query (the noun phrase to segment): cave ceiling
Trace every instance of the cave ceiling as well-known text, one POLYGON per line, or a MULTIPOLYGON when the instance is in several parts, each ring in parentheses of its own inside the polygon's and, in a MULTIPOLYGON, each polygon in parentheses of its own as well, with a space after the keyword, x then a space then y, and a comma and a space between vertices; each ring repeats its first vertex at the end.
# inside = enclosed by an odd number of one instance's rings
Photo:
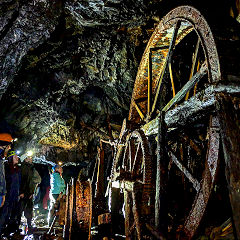
POLYGON ((0 111, 2 126, 7 126, 18 140, 15 144, 15 149, 19 149, 23 153, 30 149, 34 150, 36 158, 45 158, 50 161, 58 161, 78 163, 86 163, 95 159, 99 138, 107 140, 117 138, 123 119, 127 117, 130 104, 131 96, 138 67, 143 52, 156 24, 167 11, 177 5, 178 1, 110 0, 85 0, 81 1, 71 0, 1 0, 0 7, 0 87, 1 107, 0 111))

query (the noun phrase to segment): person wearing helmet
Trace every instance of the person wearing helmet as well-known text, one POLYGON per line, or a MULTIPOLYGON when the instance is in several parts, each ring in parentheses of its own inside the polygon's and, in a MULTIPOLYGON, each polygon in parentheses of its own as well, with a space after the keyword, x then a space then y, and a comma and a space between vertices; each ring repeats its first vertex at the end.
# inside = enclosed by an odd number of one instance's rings
POLYGON ((13 140, 11 134, 7 133, 0 133, 0 208, 3 207, 4 203, 5 203, 6 187, 5 175, 4 164, 3 160, 5 156, 6 156, 8 152, 11 148, 11 144, 13 140))
POLYGON ((19 159, 19 158, 15 152, 16 151, 9 151, 7 155, 7 162, 5 166, 6 187, 7 191, 5 201, 5 203, 1 210, 0 221, 0 229, 4 229, 4 233, 7 235, 14 232, 18 230, 17 218, 18 208, 19 191, 20 185, 20 173, 18 165, 19 159))

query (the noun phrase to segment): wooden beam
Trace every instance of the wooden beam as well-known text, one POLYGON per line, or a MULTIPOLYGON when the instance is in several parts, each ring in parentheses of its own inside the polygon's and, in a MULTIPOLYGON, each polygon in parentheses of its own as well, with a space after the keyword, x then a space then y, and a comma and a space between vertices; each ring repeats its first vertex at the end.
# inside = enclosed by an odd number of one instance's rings
POLYGON ((206 75, 207 71, 207 64, 208 63, 204 62, 199 71, 185 84, 182 88, 168 103, 168 104, 161 110, 166 112, 168 110, 174 105, 176 104, 183 99, 187 92, 191 90, 194 86, 197 83, 201 80, 204 75, 206 75))
MULTIPOLYGON (((188 123, 194 122, 200 119, 210 113, 214 111, 217 100, 216 100, 215 96, 217 93, 240 94, 240 86, 235 84, 230 84, 226 85, 220 84, 216 86, 211 85, 203 91, 198 93, 194 96, 189 99, 172 110, 167 111, 165 115, 165 122, 168 128, 175 128, 184 126, 188 123)), ((146 124, 141 128, 147 136, 152 135, 156 135, 158 132, 158 116, 154 119, 146 124)))
MULTIPOLYGON (((168 128, 185 126, 187 124, 185 123, 190 123, 195 121, 203 117, 210 112, 214 110, 214 107, 216 103, 216 100, 213 91, 212 87, 208 87, 204 92, 199 93, 175 108, 166 112, 164 120, 168 128)), ((157 117, 151 121, 143 126, 142 127, 143 132, 144 130, 145 135, 153 135, 158 133, 158 124, 159 118, 157 117)))
POLYGON ((160 231, 160 232, 166 236, 167 235, 168 227, 167 220, 168 216, 167 205, 167 195, 168 173, 168 156, 166 152, 166 148, 165 144, 166 144, 165 138, 166 134, 166 128, 164 120, 164 112, 162 112, 159 117, 158 133, 157 150, 157 162, 156 183, 155 204, 155 228, 160 231))

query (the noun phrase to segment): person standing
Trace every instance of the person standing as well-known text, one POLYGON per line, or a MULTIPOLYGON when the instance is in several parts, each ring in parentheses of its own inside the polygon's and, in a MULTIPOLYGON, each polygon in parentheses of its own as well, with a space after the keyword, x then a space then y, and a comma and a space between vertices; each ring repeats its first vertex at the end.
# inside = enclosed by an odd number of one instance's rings
POLYGON ((63 172, 63 170, 61 166, 59 165, 55 165, 52 169, 52 173, 50 177, 50 188, 51 186, 50 193, 50 203, 49 220, 49 226, 50 226, 53 220, 53 217, 55 210, 59 208, 57 201, 59 199, 66 193, 66 187, 65 182, 62 176, 63 172))
POLYGON ((32 230, 32 226, 33 208, 33 196, 37 185, 41 183, 41 178, 39 174, 35 168, 33 164, 32 158, 33 157, 30 156, 26 157, 21 166, 21 177, 20 194, 19 209, 18 220, 20 225, 21 216, 23 212, 27 220, 28 232, 29 234, 32 230))
MULTIPOLYGON (((11 148, 11 144, 13 140, 11 134, 7 133, 0 133, 0 209, 4 206, 6 193, 6 184, 5 175, 4 162, 3 160, 6 155, 11 148)), ((2 229, 0 227, 0 236, 1 234, 2 229)), ((0 213, 1 215, 1 210, 0 213)))
POLYGON ((6 186, 7 191, 5 201, 5 203, 2 209, 0 217, 0 228, 6 230, 4 231, 7 235, 18 230, 17 219, 18 207, 19 191, 21 178, 20 180, 20 173, 18 165, 19 159, 20 158, 16 155, 15 151, 9 151, 7 158, 8 161, 5 166, 5 170, 6 186))

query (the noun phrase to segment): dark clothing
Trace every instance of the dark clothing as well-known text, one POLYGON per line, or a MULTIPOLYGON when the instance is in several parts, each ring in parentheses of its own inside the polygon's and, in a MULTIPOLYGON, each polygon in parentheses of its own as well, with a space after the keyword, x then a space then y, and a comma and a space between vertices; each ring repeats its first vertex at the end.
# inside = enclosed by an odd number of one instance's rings
POLYGON ((0 211, 0 232, 2 232, 2 229, 6 226, 12 223, 12 224, 17 222, 18 210, 18 202, 20 183, 20 172, 17 166, 14 169, 14 167, 11 163, 7 163, 5 167, 6 185, 7 192, 4 206, 2 208, 0 211))
POLYGON ((6 201, 12 202, 13 201, 18 201, 19 193, 21 178, 20 172, 18 166, 17 166, 14 168, 12 164, 6 164, 5 168, 6 184, 7 193, 6 196, 6 201))
POLYGON ((21 199, 20 198, 19 205, 19 210, 20 216, 19 214, 18 219, 21 219, 22 212, 24 212, 24 216, 26 217, 27 221, 28 228, 31 227, 31 222, 33 215, 33 200, 32 198, 30 199, 25 197, 21 199))
POLYGON ((6 194, 6 184, 5 177, 4 162, 2 156, 4 152, 4 150, 2 149, 0 149, 0 197, 5 196, 6 194))
MULTIPOLYGON (((22 177, 20 189, 20 194, 24 194, 24 197, 29 198, 30 196, 34 194, 35 189, 36 185, 35 176, 36 171, 33 164, 27 163, 28 162, 23 162, 21 166, 21 177, 22 177)), ((39 178, 41 183, 41 179, 38 173, 39 178)), ((38 182, 39 184, 39 181, 38 182)))
POLYGON ((27 218, 28 228, 32 227, 31 226, 31 222, 33 214, 33 195, 37 184, 41 183, 41 178, 37 171, 32 163, 29 163, 24 161, 21 166, 21 176, 20 195, 24 193, 24 197, 20 199, 19 204, 18 222, 20 223, 22 213, 24 212, 24 216, 27 218))

